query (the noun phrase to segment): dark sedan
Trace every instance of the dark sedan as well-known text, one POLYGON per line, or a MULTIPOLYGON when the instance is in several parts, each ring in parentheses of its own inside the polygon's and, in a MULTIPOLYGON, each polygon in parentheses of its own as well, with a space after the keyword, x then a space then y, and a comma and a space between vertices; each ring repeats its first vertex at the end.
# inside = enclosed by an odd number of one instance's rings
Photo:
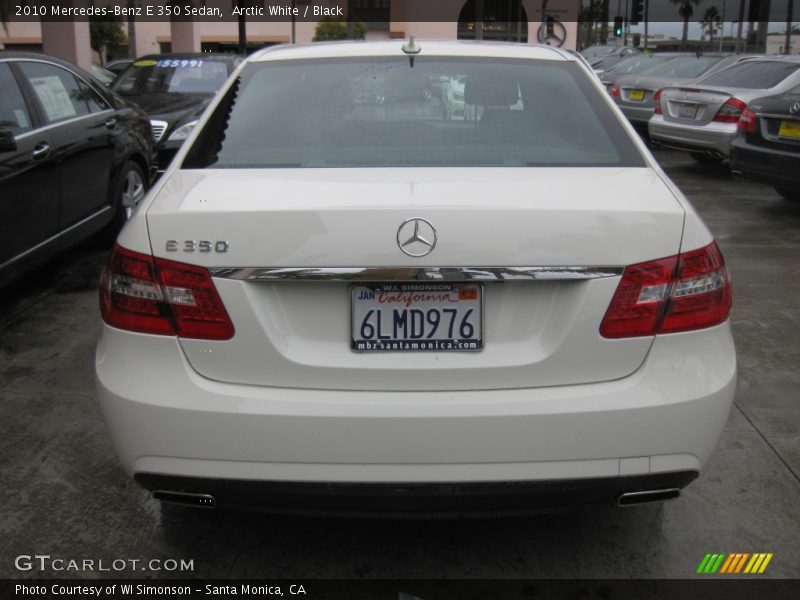
POLYGON ((40 54, 0 51, 0 286, 26 270, 56 254, 71 244, 98 233, 111 240, 144 195, 150 182, 155 155, 148 118, 140 109, 112 93, 90 75, 67 62, 40 54))
POLYGON ((773 186, 778 193, 786 199, 800 201, 800 85, 783 94, 759 98, 751 101, 740 117, 738 134, 732 143, 731 169, 735 175, 765 182, 773 186))
POLYGON ((199 53, 195 54, 177 54, 145 56, 137 60, 115 80, 111 87, 116 93, 136 103, 147 112, 151 120, 153 139, 157 145, 159 170, 165 170, 183 142, 189 135, 208 104, 236 67, 243 59, 235 55, 223 54, 199 53))

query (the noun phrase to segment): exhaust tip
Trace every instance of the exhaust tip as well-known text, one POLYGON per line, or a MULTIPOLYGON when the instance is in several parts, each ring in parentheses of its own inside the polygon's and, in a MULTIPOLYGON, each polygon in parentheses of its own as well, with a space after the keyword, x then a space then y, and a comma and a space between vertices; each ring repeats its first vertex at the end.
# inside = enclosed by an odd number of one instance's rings
POLYGON ((216 500, 214 496, 207 494, 193 493, 168 490, 155 490, 151 493, 153 498, 167 503, 198 508, 212 509, 217 507, 216 500))
POLYGON ((651 490, 625 493, 620 495, 618 499, 618 506, 630 506, 655 502, 662 502, 680 497, 680 488, 667 488, 669 489, 651 490))

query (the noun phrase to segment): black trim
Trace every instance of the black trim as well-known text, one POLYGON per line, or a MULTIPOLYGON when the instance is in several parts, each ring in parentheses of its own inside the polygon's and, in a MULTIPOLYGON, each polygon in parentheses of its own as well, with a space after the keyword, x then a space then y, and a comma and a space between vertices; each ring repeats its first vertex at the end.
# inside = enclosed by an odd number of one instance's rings
POLYGON ((616 503, 621 493, 685 487, 699 475, 695 470, 674 472, 606 478, 531 481, 414 483, 356 483, 288 482, 190 477, 149 473, 136 473, 135 480, 148 490, 174 491, 212 495, 220 508, 242 508, 278 513, 364 516, 393 515, 422 516, 447 516, 485 514, 522 514, 562 507, 616 503))

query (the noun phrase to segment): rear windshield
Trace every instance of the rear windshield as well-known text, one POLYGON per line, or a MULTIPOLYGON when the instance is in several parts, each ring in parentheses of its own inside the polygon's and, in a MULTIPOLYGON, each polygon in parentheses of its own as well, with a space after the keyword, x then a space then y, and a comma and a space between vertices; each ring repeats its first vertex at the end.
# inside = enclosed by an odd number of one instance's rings
POLYGON ((797 70, 800 64, 777 61, 753 61, 751 62, 743 62, 711 75, 702 80, 703 84, 719 86, 729 86, 746 89, 768 89, 777 85, 797 70))
POLYGON ((673 59, 659 65, 648 73, 649 75, 679 78, 696 78, 703 74, 720 61, 723 57, 713 56, 682 56, 673 59))
POLYGON ((386 59, 352 59, 250 63, 237 85, 227 93, 186 158, 183 168, 376 167, 434 166, 643 165, 643 159, 602 97, 576 63, 527 60, 488 60, 415 57, 413 62, 406 56, 386 59))
POLYGON ((125 94, 152 93, 185 93, 214 94, 223 86, 229 75, 228 66, 225 62, 198 58, 176 58, 172 59, 145 59, 134 62, 130 68, 123 72, 113 86, 115 92, 125 94))
POLYGON ((647 72, 662 63, 673 58, 672 56, 644 55, 639 55, 624 60, 616 65, 608 69, 607 73, 612 73, 621 75, 647 72))

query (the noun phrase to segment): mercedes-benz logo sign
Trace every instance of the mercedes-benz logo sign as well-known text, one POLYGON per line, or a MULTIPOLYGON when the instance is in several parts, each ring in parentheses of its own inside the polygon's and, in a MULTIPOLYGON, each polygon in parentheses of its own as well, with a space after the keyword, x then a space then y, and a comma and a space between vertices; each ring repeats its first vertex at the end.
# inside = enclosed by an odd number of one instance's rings
POLYGON ((397 243, 402 252, 411 257, 420 257, 428 255, 435 248, 437 241, 437 234, 435 229, 430 222, 422 218, 411 218, 404 221, 397 230, 397 243))

